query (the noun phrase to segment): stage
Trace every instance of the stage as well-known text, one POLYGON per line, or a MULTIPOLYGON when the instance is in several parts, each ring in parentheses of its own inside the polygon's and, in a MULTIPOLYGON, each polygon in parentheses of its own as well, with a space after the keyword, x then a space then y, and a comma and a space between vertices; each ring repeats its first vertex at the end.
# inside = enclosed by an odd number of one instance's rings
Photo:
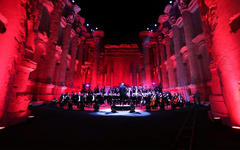
MULTIPOLYGON (((188 108, 184 108, 180 110, 176 110, 147 112, 136 108, 136 112, 140 112, 142 116, 145 112, 151 114, 145 116, 137 117, 127 116, 132 114, 127 111, 124 111, 119 113, 111 114, 111 109, 102 109, 98 112, 86 111, 71 111, 47 105, 40 106, 35 106, 31 109, 35 118, 29 119, 26 123, 11 127, 0 131, 1 148, 5 150, 19 149, 30 150, 35 150, 52 149, 50 150, 89 149, 93 150, 100 149, 108 150, 117 149, 117 150, 124 149, 128 150, 137 149, 148 149, 152 150, 159 149, 168 150, 175 141, 177 134, 181 128, 187 115, 191 110, 188 108)), ((225 149, 239 149, 239 132, 233 131, 230 129, 214 125, 207 119, 207 110, 202 108, 198 110, 197 123, 195 130, 196 135, 193 140, 193 150, 212 149, 210 150, 225 149), (234 138, 221 138, 224 137, 233 137, 234 138)))
POLYGON ((101 110, 97 112, 93 112, 89 113, 89 114, 97 116, 120 116, 125 117, 123 116, 128 117, 144 117, 149 116, 152 114, 149 112, 147 112, 143 110, 137 109, 134 110, 136 111, 131 113, 129 110, 119 110, 115 112, 111 112, 113 111, 109 108, 107 109, 101 109, 101 110))

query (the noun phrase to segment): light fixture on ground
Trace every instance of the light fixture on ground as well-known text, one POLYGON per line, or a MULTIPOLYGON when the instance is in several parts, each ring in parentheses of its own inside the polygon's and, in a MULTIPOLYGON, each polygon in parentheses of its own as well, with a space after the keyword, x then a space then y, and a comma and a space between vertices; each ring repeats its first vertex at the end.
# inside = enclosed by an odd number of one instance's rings
POLYGON ((113 109, 109 108, 107 109, 101 109, 97 112, 93 112, 89 113, 90 115, 99 116, 107 116, 105 117, 113 116, 128 117, 146 117, 151 115, 151 113, 150 112, 142 111, 144 110, 135 109, 135 112, 131 113, 128 111, 116 111, 115 109, 115 112, 112 112, 113 109))
POLYGON ((214 120, 220 120, 222 118, 220 117, 214 117, 214 120))
POLYGON ((240 130, 240 126, 232 126, 233 129, 237 129, 240 130))
POLYGON ((6 128, 4 126, 0 126, 0 130, 2 130, 6 128))
POLYGON ((35 118, 35 116, 31 115, 27 117, 30 118, 28 119, 35 118))

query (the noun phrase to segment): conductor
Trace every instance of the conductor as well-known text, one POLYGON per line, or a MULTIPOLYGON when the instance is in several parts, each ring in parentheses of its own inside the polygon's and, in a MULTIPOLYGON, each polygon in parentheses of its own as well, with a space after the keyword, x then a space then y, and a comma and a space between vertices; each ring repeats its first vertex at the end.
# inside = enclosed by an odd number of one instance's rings
POLYGON ((127 90, 127 89, 125 85, 123 84, 125 83, 121 83, 119 88, 120 98, 120 106, 122 103, 123 105, 126 98, 127 90))

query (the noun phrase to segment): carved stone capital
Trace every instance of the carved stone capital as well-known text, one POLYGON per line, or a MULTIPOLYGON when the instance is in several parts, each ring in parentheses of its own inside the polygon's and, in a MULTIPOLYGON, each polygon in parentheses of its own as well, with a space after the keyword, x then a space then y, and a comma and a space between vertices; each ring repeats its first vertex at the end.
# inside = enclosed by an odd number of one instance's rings
POLYGON ((72 30, 71 28, 71 33, 70 37, 73 38, 78 35, 76 33, 73 29, 72 30))
POLYGON ((48 37, 45 31, 44 33, 38 32, 36 36, 37 36, 35 40, 35 42, 36 44, 41 43, 45 43, 45 45, 48 41, 48 37))
POLYGON ((164 27, 162 30, 162 32, 164 35, 168 35, 169 33, 169 28, 168 27, 164 27))
POLYGON ((172 10, 172 5, 169 4, 165 7, 164 12, 166 14, 170 14, 171 8, 172 10))
POLYGON ((188 8, 188 4, 189 4, 191 0, 180 0, 179 7, 179 8, 181 11, 188 8))
POLYGON ((211 43, 213 42, 212 39, 213 38, 212 34, 215 30, 218 23, 218 16, 216 14, 217 9, 216 0, 199 0, 199 6, 201 14, 205 29, 206 36, 206 40, 207 46, 210 50, 213 44, 211 43))
POLYGON ((104 36, 104 31, 98 30, 96 32, 95 30, 92 34, 94 38, 103 38, 104 36))
POLYGON ((60 24, 62 28, 65 28, 67 24, 67 22, 66 18, 62 16, 61 19, 61 20, 60 24))
POLYGON ((158 23, 163 24, 163 23, 168 21, 169 17, 169 15, 165 14, 164 15, 160 15, 158 19, 158 23))
POLYGON ((48 10, 49 14, 51 14, 54 9, 54 3, 53 5, 52 1, 48 0, 40 0, 40 1, 44 7, 48 10))
POLYGON ((176 22, 177 21, 175 16, 171 16, 169 19, 169 23, 170 25, 174 25, 176 22))
POLYGON ((69 17, 68 15, 66 19, 67 23, 68 23, 72 24, 74 21, 74 16, 73 15, 69 15, 69 17))
POLYGON ((61 53, 62 55, 62 50, 61 46, 56 45, 56 54, 55 52, 56 62, 59 63, 60 63, 61 53))

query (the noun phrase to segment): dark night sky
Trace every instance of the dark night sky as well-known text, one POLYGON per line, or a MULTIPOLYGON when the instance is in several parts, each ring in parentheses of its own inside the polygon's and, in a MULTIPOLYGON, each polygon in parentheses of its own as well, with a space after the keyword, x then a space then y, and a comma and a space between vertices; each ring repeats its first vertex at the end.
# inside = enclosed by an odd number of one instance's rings
POLYGON ((133 43, 137 41, 138 37, 138 33, 143 30, 146 30, 147 27, 151 28, 158 21, 158 16, 162 14, 164 8, 169 2, 169 0, 157 0, 153 1, 149 0, 141 0, 137 1, 133 0, 110 0, 112 1, 100 0, 96 1, 90 0, 74 0, 80 6, 82 10, 81 9, 80 15, 86 19, 86 23, 89 23, 92 28, 98 27, 100 29, 104 30, 105 34, 105 43, 115 44, 126 43, 133 43))

